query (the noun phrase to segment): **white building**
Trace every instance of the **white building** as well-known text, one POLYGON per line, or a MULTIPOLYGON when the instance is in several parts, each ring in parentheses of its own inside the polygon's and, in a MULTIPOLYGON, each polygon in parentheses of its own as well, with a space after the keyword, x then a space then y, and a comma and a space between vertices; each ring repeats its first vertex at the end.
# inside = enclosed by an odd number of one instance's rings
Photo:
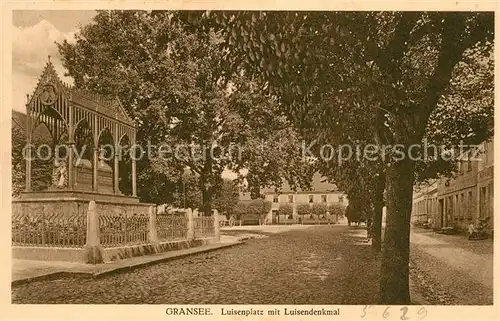
POLYGON ((297 205, 302 204, 307 204, 322 203, 331 205, 337 203, 347 206, 348 204, 347 196, 341 191, 339 191, 335 184, 327 183, 324 178, 317 174, 312 177, 311 190, 301 190, 293 191, 288 184, 285 183, 278 194, 272 189, 266 189, 262 191, 266 199, 272 203, 271 209, 266 217, 266 224, 274 224, 287 221, 295 221, 297 214, 297 205), (291 204, 293 207, 293 212, 292 217, 278 217, 278 209, 284 204, 291 204))

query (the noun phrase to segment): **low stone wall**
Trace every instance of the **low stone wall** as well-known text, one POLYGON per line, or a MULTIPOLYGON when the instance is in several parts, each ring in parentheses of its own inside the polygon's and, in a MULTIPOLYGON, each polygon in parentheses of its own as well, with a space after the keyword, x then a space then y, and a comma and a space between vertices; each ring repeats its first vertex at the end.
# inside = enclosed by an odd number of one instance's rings
POLYGON ((12 258, 15 259, 29 260, 50 261, 80 262, 83 263, 84 261, 84 252, 82 248, 73 248, 51 247, 34 247, 16 246, 12 246, 12 258))
POLYGON ((104 249, 103 258, 104 262, 112 261, 146 255, 162 253, 170 251, 181 250, 204 245, 209 244, 214 240, 212 239, 205 238, 203 239, 185 240, 169 242, 163 242, 155 245, 151 244, 148 244, 132 246, 113 248, 108 248, 104 249))
MULTIPOLYGON (((162 242, 156 245, 150 244, 146 244, 108 248, 101 248, 99 255, 101 259, 99 263, 110 262, 135 257, 162 253, 172 251, 185 249, 210 244, 215 241, 213 238, 202 238, 204 239, 184 240, 169 242, 162 242)), ((60 261, 71 262, 88 263, 88 254, 86 250, 82 248, 38 247, 34 247, 12 246, 12 259, 49 261, 60 261)), ((92 256, 97 256, 97 253, 92 256)))

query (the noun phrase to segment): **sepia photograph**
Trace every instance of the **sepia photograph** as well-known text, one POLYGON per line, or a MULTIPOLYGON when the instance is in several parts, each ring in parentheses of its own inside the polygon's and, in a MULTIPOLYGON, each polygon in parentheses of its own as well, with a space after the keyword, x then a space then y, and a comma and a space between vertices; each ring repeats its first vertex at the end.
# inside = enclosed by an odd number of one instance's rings
MULTIPOLYGON (((12 44, 11 159, 11 300, 12 305, 72 304, 107 305, 166 305, 162 315, 169 318, 181 315, 245 317, 294 316, 340 316, 344 305, 359 306, 358 319, 368 315, 372 306, 417 306, 406 319, 405 308, 393 307, 390 319, 423 320, 433 306, 494 306, 494 180, 495 12, 487 11, 182 10, 12 10, 11 40, 12 44)), ((378 319, 389 317, 388 307, 378 319)))

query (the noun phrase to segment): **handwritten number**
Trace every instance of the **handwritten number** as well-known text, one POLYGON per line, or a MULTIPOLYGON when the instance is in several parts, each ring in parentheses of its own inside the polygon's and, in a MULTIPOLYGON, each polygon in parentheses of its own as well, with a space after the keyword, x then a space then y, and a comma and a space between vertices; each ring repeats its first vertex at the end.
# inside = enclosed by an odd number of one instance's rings
POLYGON ((381 315, 385 318, 389 317, 389 315, 388 311, 390 307, 387 307, 384 311, 383 315, 381 315))
POLYGON ((366 317, 366 312, 367 308, 369 308, 372 306, 365 305, 364 309, 363 310, 363 315, 361 316, 362 318, 366 317))
POLYGON ((427 309, 426 311, 425 307, 421 307, 417 313, 420 317, 420 321, 421 320, 425 318, 427 314, 427 309))
POLYGON ((399 310, 402 311, 402 314, 400 318, 402 320, 407 320, 410 318, 406 317, 406 315, 408 311, 408 307, 404 306, 406 307, 403 307, 399 310))

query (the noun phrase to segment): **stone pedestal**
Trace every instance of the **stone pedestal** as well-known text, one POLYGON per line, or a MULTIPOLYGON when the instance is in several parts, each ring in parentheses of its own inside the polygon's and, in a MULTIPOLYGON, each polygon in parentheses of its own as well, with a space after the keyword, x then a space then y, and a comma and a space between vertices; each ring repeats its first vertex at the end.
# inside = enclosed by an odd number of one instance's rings
POLYGON ((214 220, 214 225, 215 237, 214 235, 215 241, 219 242, 220 240, 220 227, 219 218, 218 214, 214 214, 213 216, 214 220))
POLYGON ((84 259, 85 263, 96 264, 103 263, 103 249, 100 244, 99 214, 96 210, 96 204, 94 200, 89 203, 87 214, 87 226, 86 243, 84 247, 84 259))
POLYGON ((156 245, 158 244, 156 217, 156 213, 153 207, 154 206, 150 206, 148 210, 149 218, 149 228, 148 239, 151 244, 156 245))
POLYGON ((188 240, 192 240, 195 238, 194 227, 194 222, 193 211, 190 209, 188 209, 186 213, 187 217, 188 230, 187 231, 187 238, 188 240))

